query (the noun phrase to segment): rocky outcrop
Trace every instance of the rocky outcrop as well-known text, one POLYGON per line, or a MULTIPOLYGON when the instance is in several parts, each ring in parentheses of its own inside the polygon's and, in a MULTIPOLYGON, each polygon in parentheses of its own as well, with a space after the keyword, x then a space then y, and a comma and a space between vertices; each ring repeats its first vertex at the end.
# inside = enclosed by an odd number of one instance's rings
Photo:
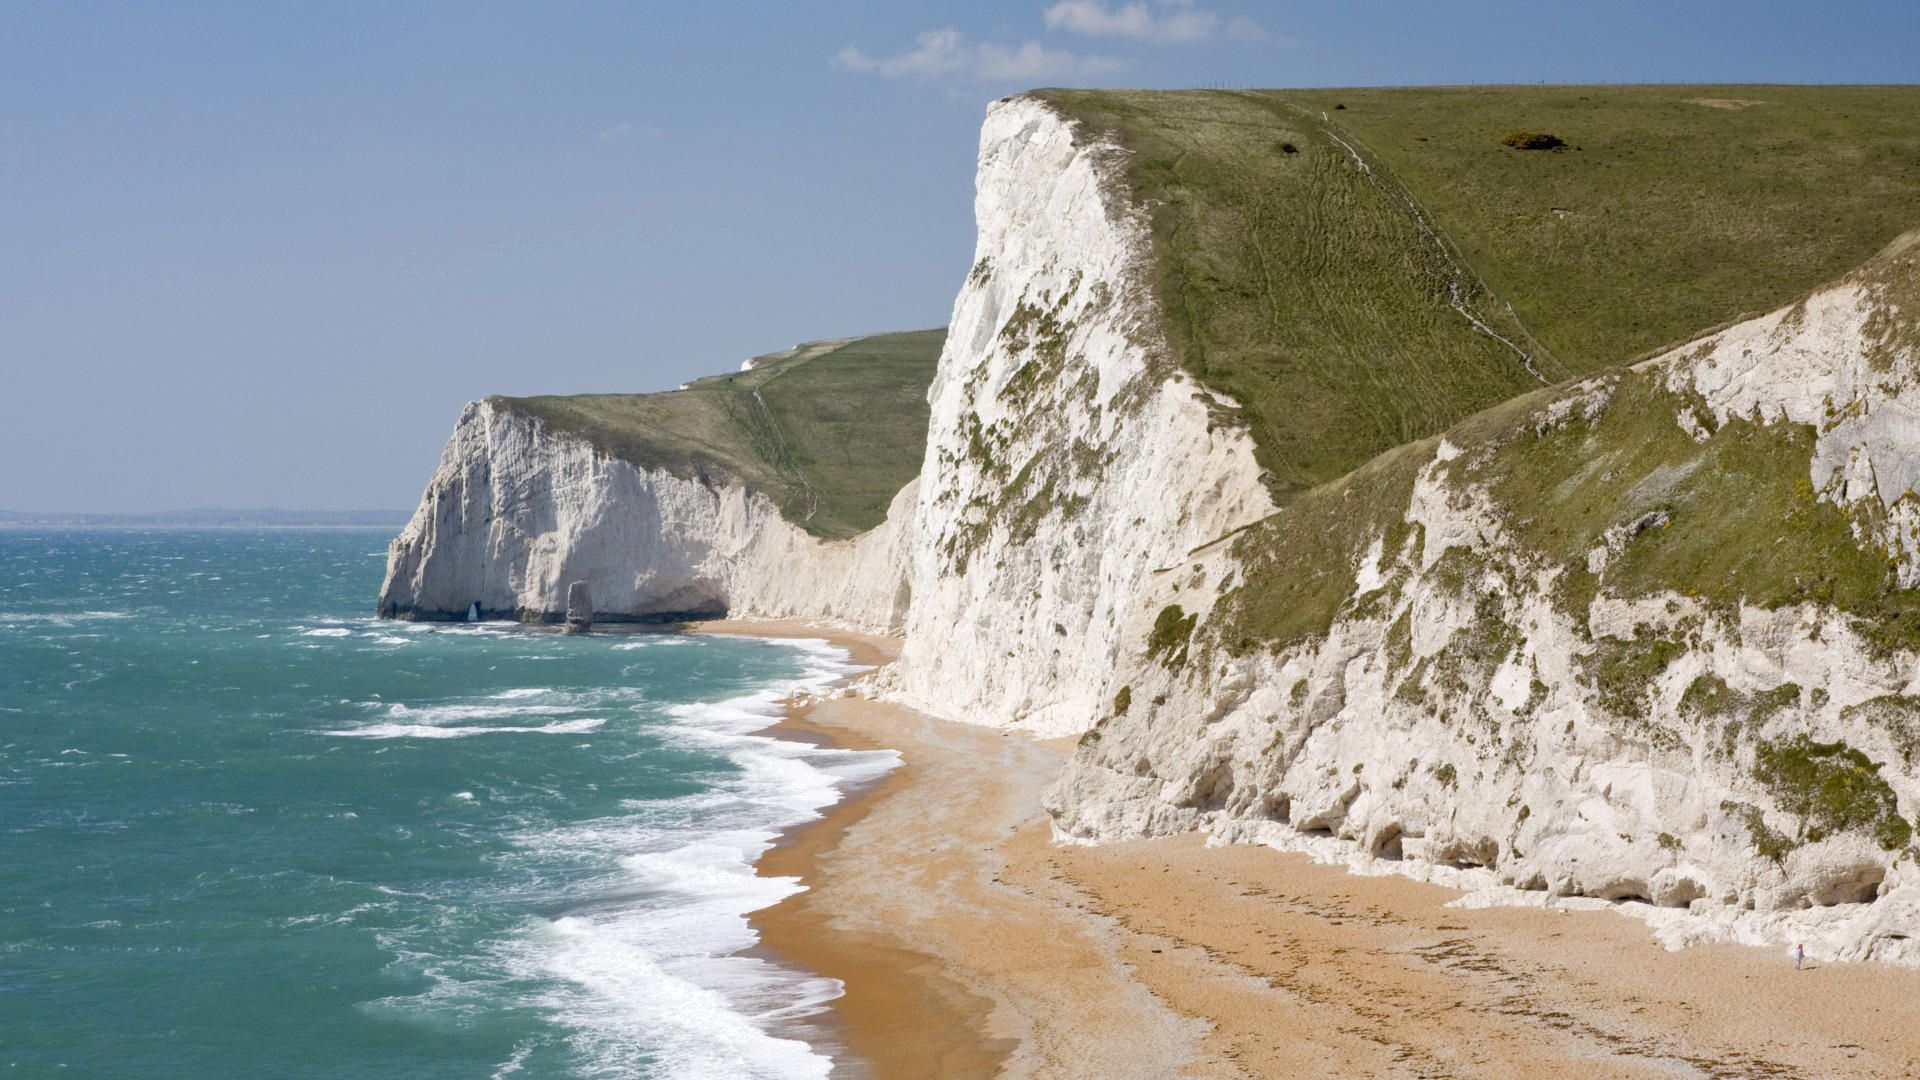
MULTIPOLYGON (((1155 671, 1130 685, 1130 706, 1089 733, 1048 801, 1062 836, 1087 842, 1205 828, 1218 840, 1263 842, 1378 872, 1390 869, 1488 890, 1480 899, 1575 898, 1630 903, 1671 940, 1806 941, 1812 955, 1920 962, 1920 889, 1911 824, 1920 813, 1920 667, 1902 615, 1872 606, 1912 575, 1911 464, 1920 433, 1907 419, 1920 397, 1920 353, 1895 333, 1920 276, 1910 243, 1794 307, 1736 326, 1628 372, 1598 378, 1414 450, 1412 483, 1379 528, 1342 556, 1353 582, 1326 632, 1289 644, 1247 648, 1227 625, 1186 625, 1155 671), (1541 543, 1617 476, 1626 512, 1577 557, 1558 562, 1541 543), (1711 550, 1726 524, 1699 518, 1715 508, 1756 517, 1755 551, 1711 550), (1646 464, 1625 453, 1653 438, 1700 448, 1646 464), (1848 591, 1857 566, 1882 568, 1877 588, 1848 591), (1701 530, 1698 543, 1668 531, 1701 530)), ((1194 578, 1248 589, 1250 539, 1196 554, 1194 578)), ((1262 528, 1288 529, 1288 510, 1262 528)))
POLYGON ((734 482, 686 478, 662 469, 644 469, 490 400, 467 406, 413 518, 392 544, 377 611, 385 617, 434 620, 463 618, 476 603, 482 617, 556 622, 565 618, 567 584, 584 580, 594 600, 593 621, 612 622, 719 616, 815 618, 895 633, 904 625, 908 597, 902 532, 893 523, 905 520, 914 498, 913 484, 896 496, 889 522, 850 541, 823 541, 789 523, 768 499, 734 482))
POLYGON ((591 630, 594 611, 590 583, 583 581, 575 581, 568 584, 565 614, 565 623, 568 633, 585 633, 591 630))
POLYGON ((930 393, 932 417, 915 521, 907 642, 893 677, 897 696, 934 715, 1018 726, 1047 736, 1080 732, 1105 713, 1155 612, 1146 605, 1155 576, 1175 571, 1188 549, 1260 518, 1271 510, 1246 434, 1213 423, 1209 394, 1172 364, 1149 283, 1150 252, 1145 220, 1124 187, 1116 150, 1033 98, 1014 98, 994 104, 982 130, 976 203, 979 234, 975 265, 957 299, 942 360, 930 393))
POLYGON ((594 621, 728 615, 822 619, 906 636, 879 692, 948 718, 1084 737, 1047 803, 1062 839, 1087 842, 1194 830, 1473 887, 1481 901, 1621 903, 1647 914, 1667 940, 1806 941, 1813 956, 1920 961, 1920 891, 1911 824, 1920 813, 1920 678, 1913 615, 1887 599, 1920 581, 1919 274, 1911 241, 1795 306, 1724 330, 1645 364, 1505 405, 1275 507, 1232 409, 1179 369, 1162 335, 1147 222, 1124 182, 1120 151, 1032 97, 995 103, 982 132, 976 208, 980 238, 929 394, 932 413, 920 478, 896 495, 884 525, 848 541, 822 541, 786 521, 771 500, 730 479, 640 466, 492 400, 467 407, 413 520, 393 545, 379 611, 400 618, 562 618, 569 582, 588 583, 594 621))

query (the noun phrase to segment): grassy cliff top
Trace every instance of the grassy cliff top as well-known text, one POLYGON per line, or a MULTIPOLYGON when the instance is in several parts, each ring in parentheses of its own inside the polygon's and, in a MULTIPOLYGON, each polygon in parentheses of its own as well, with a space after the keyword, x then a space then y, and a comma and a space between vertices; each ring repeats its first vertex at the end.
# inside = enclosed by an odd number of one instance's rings
POLYGON ((581 436, 606 453, 643 466, 663 468, 682 476, 732 478, 772 498, 787 518, 816 536, 844 539, 883 522, 891 498, 920 471, 930 416, 926 396, 946 334, 944 328, 815 342, 753 359, 749 370, 700 379, 677 391, 649 394, 608 394, 491 399, 501 407, 536 417, 554 429, 581 436))
MULTIPOLYGON (((1441 478, 1449 487, 1484 489, 1527 564, 1561 568, 1553 600, 1584 626, 1593 596, 1647 597, 1671 591, 1696 599, 1709 610, 1729 615, 1742 604, 1771 609, 1810 601, 1850 614, 1856 631, 1877 648, 1920 649, 1920 590, 1899 586, 1896 553, 1883 546, 1886 509, 1875 502, 1836 504, 1813 486, 1811 468, 1818 432, 1812 425, 1732 416, 1717 424, 1695 397, 1668 388, 1664 366, 1615 370, 1575 384, 1539 390, 1510 399, 1451 426, 1444 438, 1459 452, 1441 478), (1612 533, 1623 539, 1617 554, 1595 575, 1586 557, 1612 533)), ((1369 545, 1378 539, 1387 562, 1417 545, 1405 517, 1418 471, 1434 459, 1437 436, 1395 447, 1345 476, 1295 495, 1279 512, 1233 538, 1247 577, 1221 600, 1219 635, 1234 650, 1287 645, 1324 634, 1338 616, 1354 611, 1357 569, 1369 545)), ((1908 379, 1920 357, 1920 229, 1889 245, 1845 279, 1870 286, 1878 295, 1865 332, 1888 379, 1908 379)), ((1487 553, 1456 546, 1448 555, 1486 562, 1487 553)))
POLYGON ((1149 211, 1168 337, 1180 365, 1238 402, 1279 498, 1327 483, 1391 447, 1438 433, 1459 419, 1522 392, 1624 362, 1742 316, 1780 306, 1859 265, 1920 218, 1920 87, 1692 86, 1493 87, 1286 91, 1041 91, 1036 95, 1130 150, 1126 170, 1134 197, 1149 211))

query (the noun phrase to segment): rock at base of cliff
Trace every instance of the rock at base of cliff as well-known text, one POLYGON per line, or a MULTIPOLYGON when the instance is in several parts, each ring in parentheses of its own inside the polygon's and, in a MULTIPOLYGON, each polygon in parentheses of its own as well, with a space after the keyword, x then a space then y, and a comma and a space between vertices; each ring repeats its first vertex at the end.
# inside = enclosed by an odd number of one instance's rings
POLYGON ((567 591, 565 629, 567 633, 584 633, 590 631, 592 626, 593 607, 590 589, 587 581, 576 581, 569 584, 567 591))

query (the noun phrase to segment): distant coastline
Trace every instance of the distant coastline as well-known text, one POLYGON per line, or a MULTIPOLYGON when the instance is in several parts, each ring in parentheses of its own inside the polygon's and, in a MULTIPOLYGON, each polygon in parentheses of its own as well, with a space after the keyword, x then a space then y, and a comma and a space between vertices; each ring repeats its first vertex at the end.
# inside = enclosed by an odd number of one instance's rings
POLYGON ((390 528, 397 529, 406 524, 411 512, 402 510, 288 510, 266 508, 262 509, 194 509, 141 513, 48 513, 0 511, 0 529, 69 528, 390 528))

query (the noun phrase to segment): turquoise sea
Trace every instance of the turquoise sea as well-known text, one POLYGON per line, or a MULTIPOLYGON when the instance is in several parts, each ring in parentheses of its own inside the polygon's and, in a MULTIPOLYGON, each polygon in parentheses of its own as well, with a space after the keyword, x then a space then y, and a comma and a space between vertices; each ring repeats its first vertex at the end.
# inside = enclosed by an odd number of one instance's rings
POLYGON ((572 636, 506 624, 398 624, 368 617, 384 566, 385 532, 352 530, 0 532, 0 1077, 823 1077, 833 1047, 816 1021, 837 985, 754 955, 746 913, 791 893, 793 882, 754 877, 750 863, 784 828, 816 817, 845 787, 883 774, 895 756, 824 749, 758 735, 792 688, 827 683, 852 669, 829 645, 647 633, 572 636))

